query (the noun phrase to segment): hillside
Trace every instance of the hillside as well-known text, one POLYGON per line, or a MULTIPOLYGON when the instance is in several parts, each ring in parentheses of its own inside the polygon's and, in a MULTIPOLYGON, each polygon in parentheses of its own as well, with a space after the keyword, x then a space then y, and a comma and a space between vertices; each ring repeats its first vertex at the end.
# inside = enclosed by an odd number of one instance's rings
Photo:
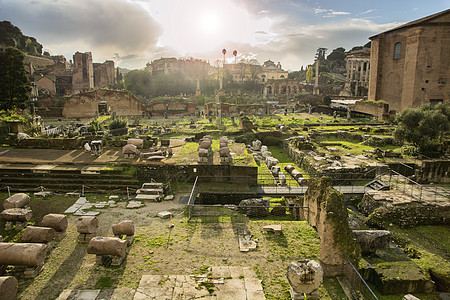
POLYGON ((15 26, 8 21, 2 21, 0 24, 0 47, 14 47, 28 54, 33 55, 41 55, 43 46, 39 43, 37 41, 34 37, 25 36, 18 27, 15 26))

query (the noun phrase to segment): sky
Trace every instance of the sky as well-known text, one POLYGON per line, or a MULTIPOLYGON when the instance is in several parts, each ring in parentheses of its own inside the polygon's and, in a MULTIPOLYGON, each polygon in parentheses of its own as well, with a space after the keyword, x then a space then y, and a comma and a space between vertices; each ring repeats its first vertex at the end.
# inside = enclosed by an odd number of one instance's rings
POLYGON ((162 57, 190 57, 206 59, 213 65, 223 59, 222 48, 227 50, 226 58, 229 63, 234 63, 233 50, 237 51, 237 61, 255 59, 262 63, 268 59, 280 63, 285 70, 294 71, 313 63, 317 47, 327 48, 327 56, 334 48, 343 47, 348 50, 355 46, 364 45, 369 41, 369 37, 403 24, 450 8, 450 0, 383 0, 369 1, 340 0, 179 0, 0 0, 0 21, 7 20, 22 30, 23 34, 35 37, 51 55, 63 55, 70 61, 75 51, 92 52, 94 63, 112 59, 118 67, 132 69, 143 69, 149 62, 162 57))

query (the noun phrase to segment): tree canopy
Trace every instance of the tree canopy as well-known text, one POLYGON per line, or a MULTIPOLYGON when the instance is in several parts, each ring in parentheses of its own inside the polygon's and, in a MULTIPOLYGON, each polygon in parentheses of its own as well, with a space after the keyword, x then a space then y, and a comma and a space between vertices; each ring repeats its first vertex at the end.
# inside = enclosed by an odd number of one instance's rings
POLYGON ((441 103, 435 106, 429 105, 425 105, 419 108, 405 108, 395 119, 398 124, 398 126, 394 132, 394 135, 398 140, 410 142, 421 151, 430 148, 430 145, 436 145, 443 141, 445 135, 450 129, 450 109, 447 103, 441 103))
POLYGON ((0 110, 6 110, 18 108, 22 109, 26 108, 31 88, 28 84, 29 81, 27 77, 23 63, 24 58, 24 54, 20 51, 14 48, 10 47, 1 52, 0 53, 0 110))
POLYGON ((33 55, 41 55, 43 46, 33 37, 23 35, 20 29, 12 24, 8 21, 2 21, 0 24, 0 44, 10 47, 14 47, 28 54, 33 55))

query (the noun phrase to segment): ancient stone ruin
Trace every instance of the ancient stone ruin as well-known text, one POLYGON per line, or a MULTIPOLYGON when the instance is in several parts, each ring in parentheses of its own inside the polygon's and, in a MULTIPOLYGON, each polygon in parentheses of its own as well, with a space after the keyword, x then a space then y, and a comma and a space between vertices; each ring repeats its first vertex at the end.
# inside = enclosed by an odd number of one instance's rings
POLYGON ((93 237, 88 244, 87 253, 96 255, 96 263, 99 264, 108 266, 109 265, 117 266, 122 263, 126 255, 127 245, 127 241, 116 237, 93 237))
POLYGON ((224 136, 223 135, 220 139, 220 148, 219 152, 220 156, 220 163, 223 164, 231 164, 233 160, 230 150, 228 146, 228 137, 224 136))
POLYGON ((5 243, 3 241, 0 245, 0 265, 26 266, 27 267, 24 272, 24 278, 32 278, 36 276, 42 268, 44 264, 44 260, 47 252, 47 245, 38 243, 5 243))
POLYGON ((112 225, 112 230, 115 237, 122 239, 125 237, 126 242, 127 241, 128 245, 130 245, 133 243, 135 231, 134 222, 130 220, 124 220, 126 221, 121 221, 120 223, 112 225))
POLYGON ((198 154, 199 155, 198 162, 201 163, 208 163, 212 158, 213 153, 212 150, 211 146, 212 144, 212 140, 210 135, 206 135, 199 141, 198 154))
POLYGON ((349 268, 348 263, 344 255, 357 267, 361 256, 361 249, 350 228, 348 222, 347 208, 345 204, 343 195, 332 188, 330 179, 325 177, 315 179, 309 181, 307 190, 305 194, 303 206, 309 207, 307 210, 302 210, 304 219, 308 220, 311 226, 315 227, 320 238, 320 252, 319 259, 324 271, 324 276, 328 277, 340 275, 347 275, 349 268))
POLYGON ((292 262, 288 265, 286 274, 288 281, 290 285, 290 289, 291 299, 297 300, 304 299, 309 299, 314 300, 319 298, 318 288, 322 284, 323 280, 323 271, 321 266, 319 262, 312 260, 299 260, 301 261, 292 262))
POLYGON ((80 233, 78 240, 81 243, 86 243, 94 236, 97 231, 99 222, 97 217, 93 216, 80 216, 77 222, 77 232, 80 233))
POLYGON ((0 291, 1 299, 6 300, 12 300, 16 299, 16 295, 18 287, 18 283, 15 277, 11 276, 0 276, 0 291))

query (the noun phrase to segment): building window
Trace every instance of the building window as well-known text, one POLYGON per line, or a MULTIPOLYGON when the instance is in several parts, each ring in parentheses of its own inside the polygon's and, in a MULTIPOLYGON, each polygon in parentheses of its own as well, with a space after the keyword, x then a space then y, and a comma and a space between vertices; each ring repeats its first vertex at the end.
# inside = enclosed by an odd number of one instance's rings
POLYGON ((396 60, 400 59, 401 53, 401 43, 399 42, 394 45, 394 60, 396 60))
POLYGON ((281 75, 280 78, 283 79, 286 77, 283 75, 281 75))

